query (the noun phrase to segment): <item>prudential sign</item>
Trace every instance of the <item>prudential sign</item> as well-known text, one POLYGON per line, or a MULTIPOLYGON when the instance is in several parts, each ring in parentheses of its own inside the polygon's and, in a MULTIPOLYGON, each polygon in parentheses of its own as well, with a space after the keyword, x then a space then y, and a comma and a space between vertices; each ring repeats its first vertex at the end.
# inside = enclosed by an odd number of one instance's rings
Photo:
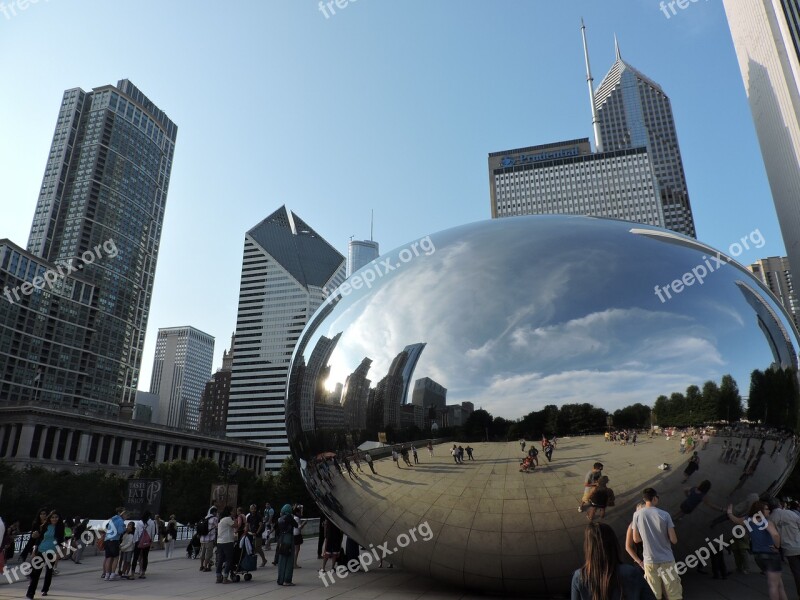
POLYGON ((544 152, 533 154, 523 154, 516 156, 506 156, 501 159, 501 166, 505 168, 537 162, 577 156, 580 154, 578 146, 570 148, 548 152, 544 152))

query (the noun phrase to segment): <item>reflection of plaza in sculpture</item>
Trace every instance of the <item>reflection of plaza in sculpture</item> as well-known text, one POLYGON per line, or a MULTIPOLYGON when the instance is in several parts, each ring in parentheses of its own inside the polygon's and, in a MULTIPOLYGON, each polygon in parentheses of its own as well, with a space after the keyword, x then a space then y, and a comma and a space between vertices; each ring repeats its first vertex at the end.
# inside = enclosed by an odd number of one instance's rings
MULTIPOLYGON (((698 242, 655 228, 584 217, 524 217, 464 226, 431 236, 438 251, 388 274, 374 288, 329 297, 304 331, 294 356, 287 398, 287 432, 305 481, 325 513, 363 545, 382 543, 426 520, 434 533, 433 541, 398 550, 391 562, 460 586, 545 596, 566 591, 571 571, 579 565, 587 513, 578 511, 584 478, 594 462, 601 461, 617 500, 604 517, 622 539, 643 487, 657 488, 661 506, 676 516, 687 488, 709 480, 709 505, 739 504, 753 494, 777 493, 796 461, 798 402, 796 331, 780 305, 746 270, 731 262, 704 282, 663 304, 652 294, 653 284, 688 271, 710 250, 698 242), (454 443, 474 447, 475 461, 455 462, 448 451, 452 443, 436 445, 432 457, 417 443, 422 463, 413 466, 387 457, 392 447, 369 450, 376 474, 366 467, 364 450, 384 432, 392 443, 400 432, 423 430, 447 413, 446 407, 481 407, 513 421, 512 429, 537 441, 542 435, 560 437, 550 463, 541 455, 537 469, 520 473, 521 452, 518 442, 482 442, 490 431, 454 443), (675 437, 640 435, 638 443, 622 446, 603 439, 606 415, 641 404, 654 407, 651 425, 678 429, 675 437), (713 423, 717 431, 703 447, 681 453, 680 435, 713 423), (587 435, 564 438, 572 419, 585 413, 587 435), (741 408, 736 382, 750 386, 747 406, 741 408), (687 477, 683 471, 696 450, 699 469, 687 477), (746 416, 753 424, 719 424, 746 416)), ((709 524, 720 515, 705 504, 678 520, 676 558, 689 553, 708 536, 722 534, 731 523, 709 524)))

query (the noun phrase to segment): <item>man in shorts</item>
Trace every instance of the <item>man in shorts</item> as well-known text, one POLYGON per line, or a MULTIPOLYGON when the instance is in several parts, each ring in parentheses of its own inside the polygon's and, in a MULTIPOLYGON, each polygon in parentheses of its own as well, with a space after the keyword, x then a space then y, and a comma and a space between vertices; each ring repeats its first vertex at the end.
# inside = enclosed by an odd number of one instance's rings
POLYGON ((658 508, 659 496, 654 488, 646 488, 643 492, 645 507, 635 512, 631 526, 634 543, 643 543, 644 572, 645 578, 656 599, 660 600, 666 596, 669 600, 682 600, 682 587, 671 546, 678 542, 671 516, 665 511, 658 508))
POLYGON ((259 513, 256 503, 249 506, 250 511, 246 518, 247 522, 247 531, 253 535, 253 550, 261 559, 261 566, 265 567, 267 560, 262 549, 263 540, 262 536, 264 531, 265 525, 262 515, 259 513))
POLYGON ((125 524, 124 519, 125 511, 124 507, 118 507, 115 514, 108 522, 104 544, 105 559, 103 565, 103 572, 102 579, 110 581, 121 578, 116 569, 120 554, 120 542, 125 530, 125 524))
POLYGON ((597 462, 593 465, 592 471, 588 472, 585 478, 583 495, 581 501, 581 503, 578 508, 578 513, 583 512, 589 503, 589 499, 597 487, 599 479, 602 475, 602 471, 604 467, 603 463, 597 462))

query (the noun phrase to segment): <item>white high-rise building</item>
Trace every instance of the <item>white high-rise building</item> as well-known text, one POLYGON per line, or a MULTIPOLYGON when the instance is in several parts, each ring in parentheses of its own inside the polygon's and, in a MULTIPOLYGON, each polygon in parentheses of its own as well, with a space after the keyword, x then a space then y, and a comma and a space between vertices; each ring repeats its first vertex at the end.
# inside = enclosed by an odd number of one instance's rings
POLYGON ((757 261, 747 267, 750 271, 760 279, 780 301, 784 307, 792 316, 796 326, 800 328, 800 304, 793 286, 792 275, 789 263, 788 257, 768 257, 757 261))
POLYGON ((796 273, 800 269, 800 2, 796 0, 724 0, 724 5, 762 154, 789 262, 796 273))
POLYGON ((157 394, 159 398, 157 422, 169 426, 194 430, 198 430, 200 400, 205 385, 211 374, 215 341, 213 337, 193 327, 186 326, 159 329, 156 344, 155 356, 150 389, 150 394, 157 394))
POLYGON ((348 247, 347 278, 354 273, 374 260, 379 257, 379 246, 378 242, 371 240, 350 240, 348 247))
POLYGON ((297 340, 311 316, 324 300, 326 290, 333 290, 345 280, 346 259, 295 214, 283 206, 245 234, 245 238, 226 434, 230 437, 244 438, 266 444, 269 448, 265 468, 274 471, 279 470, 284 459, 290 455, 285 424, 285 394, 290 362, 297 340))

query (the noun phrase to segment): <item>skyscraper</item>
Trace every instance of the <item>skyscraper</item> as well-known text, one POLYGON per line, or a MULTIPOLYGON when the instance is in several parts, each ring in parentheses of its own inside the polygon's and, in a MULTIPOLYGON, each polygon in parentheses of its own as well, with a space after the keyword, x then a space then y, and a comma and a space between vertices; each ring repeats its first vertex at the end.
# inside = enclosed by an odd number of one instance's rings
POLYGON ((724 0, 724 5, 762 154, 789 262, 795 274, 800 268, 800 2, 796 0, 724 0))
MULTIPOLYGON (((116 86, 106 85, 86 92, 78 87, 64 92, 27 247, 30 252, 51 262, 69 262, 83 257, 81 276, 95 286, 98 317, 94 323, 90 342, 91 358, 77 368, 91 374, 84 386, 86 396, 119 405, 122 417, 131 417, 134 404, 177 132, 177 126, 152 102, 128 80, 120 80, 116 86), (86 260, 97 247, 110 241, 119 249, 118 255, 90 262, 86 260)), ((49 385, 50 374, 45 371, 43 389, 49 385)))
POLYGON ((348 246, 347 277, 348 277, 361 268, 365 266, 375 259, 379 257, 379 246, 378 242, 371 240, 350 240, 348 246))
POLYGON ((227 414, 230 394, 231 374, 235 337, 235 333, 231 338, 230 350, 223 352, 222 366, 205 385, 200 402, 200 420, 198 429, 202 434, 224 435, 227 423, 227 414))
POLYGON ((159 329, 156 345, 150 392, 159 396, 159 423, 170 426, 198 431, 200 399, 205 385, 210 376, 213 362, 214 338, 190 326, 159 329))
POLYGON ((659 85, 623 61, 617 44, 615 62, 596 91, 593 84, 584 32, 584 46, 596 152, 592 152, 588 137, 498 152, 489 153, 490 198, 492 217, 537 214, 577 214, 615 218, 665 227, 692 237, 695 231, 670 101, 659 85))
POLYGON ((796 327, 800 327, 800 304, 793 286, 793 282, 788 257, 769 257, 764 259, 760 259, 748 266, 749 270, 761 280, 780 301, 787 311, 793 318, 796 327))
POLYGON ((245 237, 230 396, 227 424, 227 435, 262 442, 270 448, 266 462, 266 470, 278 470, 289 451, 285 425, 285 391, 291 357, 300 334, 314 312, 324 300, 324 289, 333 290, 345 280, 346 259, 294 213, 283 206, 246 233, 245 237))
POLYGON ((623 60, 616 44, 616 60, 596 91, 595 102, 603 151, 646 148, 657 184, 666 228, 692 237, 696 236, 695 228, 670 99, 659 85, 623 60))

